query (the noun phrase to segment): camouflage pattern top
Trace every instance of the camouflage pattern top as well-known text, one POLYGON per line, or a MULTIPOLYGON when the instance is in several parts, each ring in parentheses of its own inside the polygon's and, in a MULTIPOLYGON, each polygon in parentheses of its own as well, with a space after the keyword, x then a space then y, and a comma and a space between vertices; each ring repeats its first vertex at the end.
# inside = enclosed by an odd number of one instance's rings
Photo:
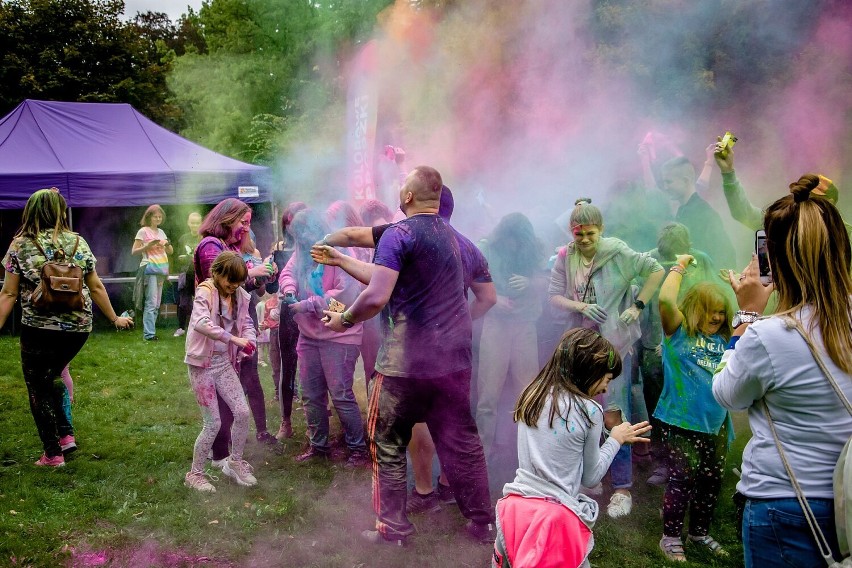
MULTIPOLYGON (((84 285, 83 289, 84 301, 84 310, 64 313, 52 313, 39 311, 33 308, 30 299, 32 293, 39 284, 41 268, 46 261, 53 259, 57 250, 62 250, 69 254, 74 250, 77 234, 70 232, 61 233, 57 239, 57 245, 52 242, 52 229, 40 232, 37 238, 47 257, 43 256, 31 239, 20 237, 13 240, 2 262, 5 270, 20 277, 19 291, 22 307, 22 324, 38 328, 74 332, 90 332, 92 328, 92 301, 88 287, 84 285)), ((87 242, 80 236, 79 244, 72 261, 83 269, 84 276, 95 271, 96 260, 87 242)))

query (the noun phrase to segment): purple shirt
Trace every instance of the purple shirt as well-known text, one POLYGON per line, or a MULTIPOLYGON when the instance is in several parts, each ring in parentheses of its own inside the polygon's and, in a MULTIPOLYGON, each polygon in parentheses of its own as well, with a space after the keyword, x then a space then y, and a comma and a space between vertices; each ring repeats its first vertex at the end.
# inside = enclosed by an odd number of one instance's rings
MULTIPOLYGON (((460 250, 463 272, 464 292, 466 297, 469 289, 472 283, 492 283, 492 277, 489 270, 488 261, 482 252, 475 244, 449 224, 448 224, 456 239, 460 250)), ((394 224, 387 224, 373 227, 372 232, 374 242, 374 246, 378 246, 379 240, 386 230, 394 224)))
POLYGON ((391 297, 381 314, 382 344, 378 354, 376 370, 384 375, 413 378, 437 378, 471 367, 471 320, 464 291, 465 281, 459 244, 451 227, 436 215, 416 215, 387 227, 379 239, 374 264, 400 272, 391 297))

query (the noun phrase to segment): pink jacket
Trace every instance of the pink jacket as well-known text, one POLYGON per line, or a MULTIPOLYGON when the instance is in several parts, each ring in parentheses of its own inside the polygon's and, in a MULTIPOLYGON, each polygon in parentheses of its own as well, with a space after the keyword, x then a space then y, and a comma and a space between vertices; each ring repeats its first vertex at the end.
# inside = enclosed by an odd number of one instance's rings
MULTIPOLYGON (((186 352, 184 363, 204 368, 209 367, 215 341, 222 341, 228 343, 228 355, 235 368, 238 368, 239 352, 235 344, 228 342, 233 335, 221 327, 221 318, 219 312, 220 300, 218 290, 211 279, 207 279, 197 287, 191 318, 186 335, 186 352)), ((251 295, 240 286, 234 294, 237 304, 237 336, 247 339, 256 346, 256 330, 248 312, 251 295)))
MULTIPOLYGON (((322 315, 309 310, 308 312, 295 314, 294 318, 300 330, 300 334, 313 339, 348 344, 360 345, 364 327, 359 323, 341 333, 329 330, 321 320, 322 315)), ((327 307, 329 298, 333 298, 349 307, 356 299, 360 291, 360 284, 338 267, 325 266, 322 281, 324 293, 321 300, 327 307)), ((289 292, 294 294, 298 297, 306 297, 305 291, 300 291, 294 275, 297 257, 295 253, 281 272, 279 279, 279 294, 283 295, 289 292)))

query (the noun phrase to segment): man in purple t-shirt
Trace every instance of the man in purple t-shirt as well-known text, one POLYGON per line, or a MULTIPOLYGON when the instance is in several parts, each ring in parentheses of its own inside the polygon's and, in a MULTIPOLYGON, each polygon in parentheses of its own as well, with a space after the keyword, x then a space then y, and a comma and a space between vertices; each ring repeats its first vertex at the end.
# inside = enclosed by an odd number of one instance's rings
POLYGON ((374 505, 378 516, 376 531, 364 531, 363 536, 372 542, 401 544, 416 531, 406 515, 406 450, 415 423, 426 422, 433 437, 437 451, 463 514, 470 520, 465 530, 480 541, 488 538, 494 518, 489 495, 485 460, 469 401, 471 373, 471 320, 464 291, 464 274, 459 247, 452 229, 437 215, 442 185, 440 174, 431 167, 418 167, 411 172, 400 192, 400 206, 407 218, 387 228, 379 241, 369 284, 352 306, 342 314, 326 313, 331 319, 327 326, 338 331, 382 312, 382 342, 369 395, 368 432, 373 460, 379 466, 373 470, 374 505))

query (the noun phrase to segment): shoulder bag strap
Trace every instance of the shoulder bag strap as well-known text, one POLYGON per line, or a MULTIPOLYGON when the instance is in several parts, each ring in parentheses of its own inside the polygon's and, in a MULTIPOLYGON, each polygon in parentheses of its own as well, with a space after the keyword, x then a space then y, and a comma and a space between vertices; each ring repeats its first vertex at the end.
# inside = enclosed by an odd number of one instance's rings
POLYGON ((816 518, 787 459, 779 438, 767 404, 764 397, 761 401, 766 418, 774 439, 775 444, 803 512, 810 529, 817 543, 820 555, 824 558, 826 565, 830 568, 840 566, 833 558, 830 546, 824 534, 819 526, 816 518))
POLYGON ((39 243, 38 244, 37 238, 31 238, 28 240, 31 240, 36 247, 40 253, 41 255, 45 257, 45 260, 47 260, 47 257, 45 252, 39 243))

